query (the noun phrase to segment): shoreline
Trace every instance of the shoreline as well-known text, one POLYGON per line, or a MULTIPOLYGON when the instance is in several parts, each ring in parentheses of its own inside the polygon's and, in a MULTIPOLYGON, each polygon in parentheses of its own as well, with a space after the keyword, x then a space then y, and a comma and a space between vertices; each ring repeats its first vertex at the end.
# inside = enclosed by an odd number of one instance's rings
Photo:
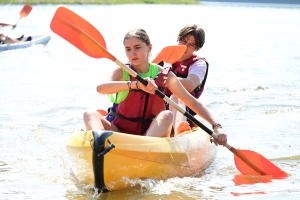
POLYGON ((125 4, 123 5, 130 4, 149 4, 147 5, 156 4, 171 4, 175 5, 177 4, 186 5, 190 5, 213 4, 252 4, 281 5, 285 4, 286 5, 300 5, 300 0, 28 0, 24 1, 16 0, 10 0, 9 3, 5 0, 0 0, 0 5, 13 5, 28 4, 32 5, 47 4, 75 4, 104 5, 120 5, 125 4))
POLYGON ((287 4, 298 5, 300 4, 300 0, 201 0, 201 1, 199 0, 199 2, 206 3, 228 3, 232 4, 236 3, 238 4, 245 3, 262 4, 287 4))
POLYGON ((22 4, 28 4, 32 5, 43 4, 82 4, 109 5, 133 4, 184 4, 197 5, 201 4, 201 2, 196 0, 30 0, 24 1, 16 0, 12 0, 8 3, 7 4, 7 0, 0 0, 0 5, 17 4, 15 5, 22 4))

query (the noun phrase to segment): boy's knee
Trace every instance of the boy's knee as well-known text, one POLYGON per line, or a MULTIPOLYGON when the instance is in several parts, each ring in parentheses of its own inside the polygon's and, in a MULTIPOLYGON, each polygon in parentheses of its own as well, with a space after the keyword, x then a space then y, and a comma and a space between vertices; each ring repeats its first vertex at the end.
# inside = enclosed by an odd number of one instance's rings
POLYGON ((172 123, 173 121, 173 115, 171 111, 170 110, 166 110, 162 112, 164 120, 166 123, 172 123))

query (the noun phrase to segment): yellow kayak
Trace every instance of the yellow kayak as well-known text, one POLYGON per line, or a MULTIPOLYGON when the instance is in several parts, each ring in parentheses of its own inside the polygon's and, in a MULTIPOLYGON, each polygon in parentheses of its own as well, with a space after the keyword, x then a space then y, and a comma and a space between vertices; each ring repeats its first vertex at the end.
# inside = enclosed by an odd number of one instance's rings
POLYGON ((183 177, 195 175, 204 169, 211 163, 215 156, 216 149, 214 143, 211 143, 209 135, 201 129, 197 128, 174 137, 167 138, 140 136, 109 131, 76 131, 72 134, 67 143, 67 149, 72 165, 73 172, 78 180, 83 183, 93 185, 102 191, 108 191, 117 190, 133 186, 129 180, 152 178, 150 179, 163 180, 174 177, 183 177))

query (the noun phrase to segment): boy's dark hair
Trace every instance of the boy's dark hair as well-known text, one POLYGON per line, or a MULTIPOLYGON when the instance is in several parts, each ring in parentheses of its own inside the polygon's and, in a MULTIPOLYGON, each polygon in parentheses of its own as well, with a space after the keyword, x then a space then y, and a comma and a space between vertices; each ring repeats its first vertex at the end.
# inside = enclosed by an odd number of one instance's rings
POLYGON ((192 25, 188 25, 181 29, 179 33, 179 37, 178 40, 181 41, 187 36, 189 35, 193 35, 195 39, 195 46, 197 50, 203 47, 203 46, 205 42, 205 33, 203 29, 197 25, 195 24, 190 24, 192 25))

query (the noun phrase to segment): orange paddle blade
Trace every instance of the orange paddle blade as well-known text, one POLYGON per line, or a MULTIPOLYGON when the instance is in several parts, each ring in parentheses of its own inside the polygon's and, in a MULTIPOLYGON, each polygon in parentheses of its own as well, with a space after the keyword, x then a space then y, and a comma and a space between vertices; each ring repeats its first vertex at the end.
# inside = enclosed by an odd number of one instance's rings
POLYGON ((283 171, 275 165, 270 161, 261 155, 255 152, 250 150, 246 150, 234 149, 235 153, 234 160, 237 168, 242 174, 247 175, 270 175, 274 178, 283 178, 287 177, 287 173, 283 171), (239 158, 241 156, 249 159, 243 160, 239 158), (256 167, 251 167, 254 165, 256 167))
POLYGON ((96 110, 103 116, 109 115, 108 114, 108 112, 104 110, 100 109, 96 110))
POLYGON ((26 3, 20 12, 20 18, 25 17, 31 12, 32 8, 33 7, 27 4, 26 3))
POLYGON ((162 50, 152 62, 152 63, 156 63, 156 64, 162 61, 165 61, 167 63, 173 64, 181 58, 185 52, 187 47, 184 45, 179 45, 175 46, 168 46, 162 49, 162 50))
POLYGON ((114 57, 106 51, 106 44, 104 39, 100 32, 84 19, 68 9, 64 7, 59 7, 56 11, 50 25, 51 30, 72 44, 80 50, 89 56, 96 58, 107 58, 115 61, 114 57))

